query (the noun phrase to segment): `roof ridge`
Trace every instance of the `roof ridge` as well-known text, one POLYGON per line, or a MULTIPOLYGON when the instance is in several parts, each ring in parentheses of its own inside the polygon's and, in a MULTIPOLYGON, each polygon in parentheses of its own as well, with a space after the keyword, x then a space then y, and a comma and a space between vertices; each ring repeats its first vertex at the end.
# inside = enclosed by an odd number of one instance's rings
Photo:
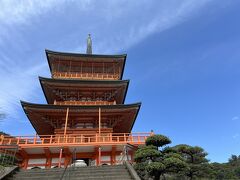
POLYGON ((87 54, 81 53, 67 52, 53 51, 54 50, 45 49, 45 51, 47 55, 50 54, 61 55, 65 56, 69 55, 82 57, 86 57, 90 56, 95 57, 93 56, 98 57, 125 57, 128 55, 126 54, 115 54, 117 55, 110 54, 112 55, 108 54, 109 55, 105 54, 87 54))

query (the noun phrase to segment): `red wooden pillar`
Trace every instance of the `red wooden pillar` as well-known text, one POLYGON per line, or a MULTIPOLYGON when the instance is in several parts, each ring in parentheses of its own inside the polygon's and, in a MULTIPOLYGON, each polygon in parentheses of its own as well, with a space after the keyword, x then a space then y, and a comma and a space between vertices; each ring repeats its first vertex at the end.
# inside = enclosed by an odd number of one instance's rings
POLYGON ((27 153, 24 149, 20 149, 19 152, 21 156, 23 159, 23 161, 21 165, 23 168, 23 169, 27 169, 28 165, 29 157, 27 153))
POLYGON ((64 167, 67 167, 70 163, 71 158, 68 154, 66 157, 65 155, 64 163, 64 167))
POLYGON ((52 160, 52 158, 51 157, 47 157, 46 160, 45 168, 51 168, 52 160))
POLYGON ((99 161, 98 159, 98 165, 101 165, 101 147, 98 147, 98 157, 99 161))
POLYGON ((59 160, 58 167, 61 168, 62 153, 63 149, 62 148, 60 149, 59 160))
POLYGON ((116 159, 116 147, 114 146, 112 147, 111 158, 111 165, 115 165, 116 159))
POLYGON ((98 147, 95 147, 95 156, 96 164, 98 167, 99 163, 98 151, 98 147))
POLYGON ((52 158, 51 157, 51 153, 49 149, 50 148, 45 147, 44 150, 46 158, 45 167, 46 168, 51 168, 52 158))
POLYGON ((27 169, 28 165, 29 158, 24 158, 23 163, 23 169, 27 169))

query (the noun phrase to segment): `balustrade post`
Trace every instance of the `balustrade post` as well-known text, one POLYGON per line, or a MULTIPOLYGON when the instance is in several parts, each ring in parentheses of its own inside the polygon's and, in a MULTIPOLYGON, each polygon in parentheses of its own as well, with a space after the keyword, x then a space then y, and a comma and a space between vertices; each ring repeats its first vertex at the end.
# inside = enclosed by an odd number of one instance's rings
POLYGON ((95 142, 98 142, 98 134, 96 134, 96 138, 95 142))
POLYGON ((62 153, 63 149, 62 148, 60 149, 59 160, 58 167, 61 168, 62 153))
POLYGON ((10 146, 12 139, 12 137, 11 139, 10 137, 8 145, 9 144, 10 146))
POLYGON ((1 138, 0 144, 3 144, 4 136, 2 134, 1 136, 0 140, 1 138))
POLYGON ((50 137, 50 144, 52 144, 52 134, 50 137))
POLYGON ((98 161, 100 166, 101 164, 101 147, 98 148, 98 154, 99 152, 98 156, 99 160, 98 161))

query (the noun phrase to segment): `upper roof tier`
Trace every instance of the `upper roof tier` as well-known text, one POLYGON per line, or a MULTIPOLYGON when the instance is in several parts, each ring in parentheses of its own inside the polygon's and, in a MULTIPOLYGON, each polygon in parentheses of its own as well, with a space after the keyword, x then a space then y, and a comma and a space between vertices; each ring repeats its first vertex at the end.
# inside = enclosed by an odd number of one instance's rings
POLYGON ((87 54, 71 53, 51 51, 52 50, 45 50, 48 62, 52 76, 52 78, 71 79, 82 79, 105 80, 118 80, 122 79, 125 63, 127 55, 126 54, 118 55, 107 55, 87 54))
POLYGON ((65 79, 51 79, 47 78, 39 77, 40 83, 41 85, 48 104, 76 105, 102 105, 119 104, 123 104, 126 96, 129 80, 116 80, 112 81, 108 80, 87 80, 65 79))

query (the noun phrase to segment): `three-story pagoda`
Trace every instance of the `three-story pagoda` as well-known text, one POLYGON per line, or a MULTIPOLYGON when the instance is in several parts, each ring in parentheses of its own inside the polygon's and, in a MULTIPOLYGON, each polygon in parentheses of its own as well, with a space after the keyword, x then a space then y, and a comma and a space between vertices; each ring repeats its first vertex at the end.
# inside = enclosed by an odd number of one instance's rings
POLYGON ((21 101, 22 106, 29 120, 36 131, 36 136, 26 137, 3 138, 1 142, 20 145, 18 155, 22 160, 21 167, 29 169, 33 167, 49 168, 57 166, 66 166, 72 163, 73 159, 82 159, 89 165, 116 164, 120 163, 121 158, 133 161, 133 155, 134 151, 139 145, 143 145, 146 138, 149 134, 145 133, 140 133, 132 134, 131 131, 142 103, 124 104, 125 99, 129 83, 129 80, 122 80, 123 73, 127 54, 119 55, 100 55, 92 54, 92 45, 90 36, 88 36, 87 54, 82 54, 58 52, 46 50, 46 54, 52 78, 39 77, 40 83, 46 99, 47 104, 37 104, 21 101))

